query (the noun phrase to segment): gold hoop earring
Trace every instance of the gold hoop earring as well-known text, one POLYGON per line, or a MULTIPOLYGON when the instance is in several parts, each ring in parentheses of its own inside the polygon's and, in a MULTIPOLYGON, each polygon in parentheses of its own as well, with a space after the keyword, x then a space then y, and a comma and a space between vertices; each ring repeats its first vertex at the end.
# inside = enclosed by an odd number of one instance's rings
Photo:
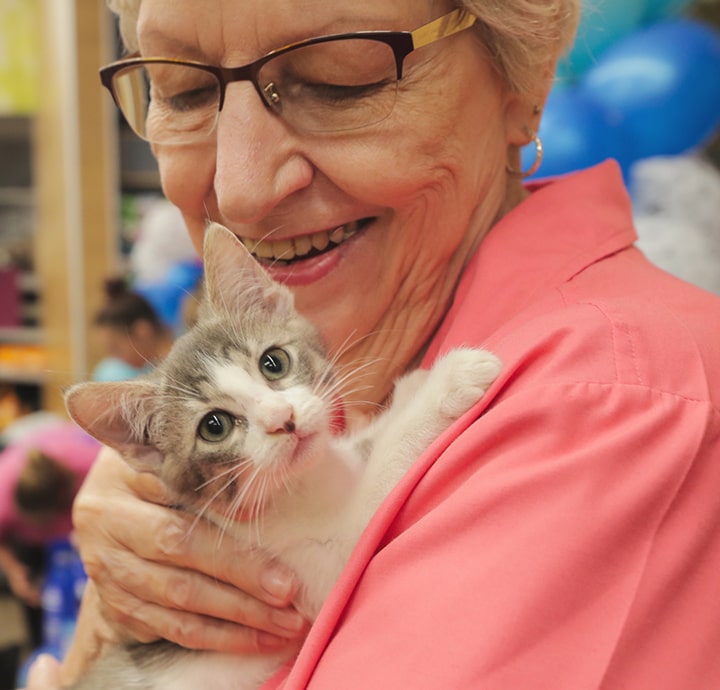
POLYGON ((534 174, 539 169, 543 159, 544 153, 543 145, 541 139, 537 134, 533 134, 531 140, 535 146, 536 154, 535 159, 531 167, 525 171, 518 171, 513 169, 508 165, 506 165, 506 170, 508 174, 522 178, 526 178, 534 174))

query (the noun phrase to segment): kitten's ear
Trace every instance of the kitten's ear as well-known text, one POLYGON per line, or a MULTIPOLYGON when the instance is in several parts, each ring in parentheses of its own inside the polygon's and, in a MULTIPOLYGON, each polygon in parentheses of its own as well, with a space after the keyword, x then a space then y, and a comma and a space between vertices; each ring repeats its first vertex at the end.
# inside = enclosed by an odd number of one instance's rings
POLYGON ((285 318, 290 318, 294 312, 294 299, 292 294, 287 288, 272 280, 265 270, 260 266, 240 240, 228 229, 218 223, 210 223, 205 232, 203 253, 205 272, 206 300, 212 310, 233 315, 250 311, 264 311, 285 318))
POLYGON ((131 466, 140 471, 158 472, 163 459, 161 452, 154 446, 149 443, 147 430, 153 406, 157 404, 157 390, 154 383, 142 381, 115 382, 91 382, 78 384, 70 388, 65 394, 65 405, 73 421, 94 438, 118 451, 131 466))

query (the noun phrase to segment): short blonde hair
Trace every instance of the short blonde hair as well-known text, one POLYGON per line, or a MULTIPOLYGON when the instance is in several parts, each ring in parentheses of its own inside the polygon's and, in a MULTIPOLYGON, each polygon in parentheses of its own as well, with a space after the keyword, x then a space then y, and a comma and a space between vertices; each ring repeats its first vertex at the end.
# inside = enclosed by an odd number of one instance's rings
MULTIPOLYGON (((456 0, 457 6, 463 6, 478 17, 477 30, 502 79, 511 90, 523 94, 530 94, 538 91, 538 82, 546 82, 559 56, 572 44, 579 19, 581 0, 456 0)), ((121 37, 130 52, 138 49, 137 24, 141 0, 108 0, 110 8, 119 16, 121 37)))

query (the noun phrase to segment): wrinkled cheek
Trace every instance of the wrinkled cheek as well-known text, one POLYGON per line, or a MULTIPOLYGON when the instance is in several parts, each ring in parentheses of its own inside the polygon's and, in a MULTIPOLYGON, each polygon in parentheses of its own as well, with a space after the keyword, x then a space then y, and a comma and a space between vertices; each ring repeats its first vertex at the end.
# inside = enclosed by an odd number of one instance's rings
POLYGON ((192 240, 196 247, 202 247, 202 237, 209 214, 212 214, 214 208, 213 195, 213 183, 216 159, 214 146, 200 147, 202 146, 176 148, 157 146, 154 151, 158 163, 163 193, 182 213, 192 240))

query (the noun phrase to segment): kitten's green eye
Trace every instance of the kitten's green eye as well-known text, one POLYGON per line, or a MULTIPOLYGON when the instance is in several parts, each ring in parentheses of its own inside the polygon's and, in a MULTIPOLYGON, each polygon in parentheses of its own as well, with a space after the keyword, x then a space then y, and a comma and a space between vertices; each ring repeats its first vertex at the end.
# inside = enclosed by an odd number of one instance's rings
POLYGON ((227 412, 220 410, 214 410, 203 417, 198 426, 197 434, 204 440, 208 442, 215 443, 222 441, 228 437, 232 430, 235 424, 235 418, 227 412))
POLYGON ((278 380, 284 377, 289 373, 291 362, 289 354, 284 350, 280 348, 270 348, 264 352, 259 361, 260 370, 264 377, 270 381, 278 380))

